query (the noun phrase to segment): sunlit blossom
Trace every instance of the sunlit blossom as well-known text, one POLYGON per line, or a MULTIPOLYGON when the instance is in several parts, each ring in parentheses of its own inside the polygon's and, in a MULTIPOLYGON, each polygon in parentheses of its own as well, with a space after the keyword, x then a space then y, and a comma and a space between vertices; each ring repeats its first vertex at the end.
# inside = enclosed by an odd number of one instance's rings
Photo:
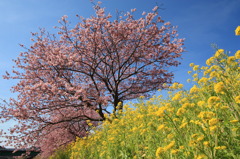
POLYGON ((163 152, 165 151, 163 147, 159 147, 158 149, 157 147, 156 153, 156 157, 160 157, 163 152))
POLYGON ((230 56, 229 58, 228 56, 227 63, 230 64, 235 60, 235 57, 234 56, 230 56))
POLYGON ((234 98, 235 102, 240 104, 240 95, 238 96, 237 96, 234 98))
POLYGON ((240 35, 240 26, 238 26, 235 30, 235 35, 240 35))
POLYGON ((214 149, 219 150, 223 150, 227 148, 226 146, 216 146, 218 147, 214 147, 214 149))
POLYGON ((215 57, 218 57, 224 53, 224 50, 222 49, 218 49, 215 54, 215 57))
POLYGON ((219 119, 215 118, 213 118, 209 120, 209 125, 211 126, 216 125, 219 121, 219 119))
POLYGON ((199 65, 195 65, 193 68, 194 71, 197 71, 199 69, 199 65))
POLYGON ((214 91, 217 93, 225 93, 223 92, 225 87, 224 88, 224 83, 223 82, 219 82, 215 84, 214 87, 214 91))
POLYGON ((240 50, 238 50, 235 54, 235 58, 238 59, 240 59, 240 50))
POLYGON ((229 122, 234 123, 236 123, 240 121, 238 120, 234 119, 236 120, 232 120, 229 122))

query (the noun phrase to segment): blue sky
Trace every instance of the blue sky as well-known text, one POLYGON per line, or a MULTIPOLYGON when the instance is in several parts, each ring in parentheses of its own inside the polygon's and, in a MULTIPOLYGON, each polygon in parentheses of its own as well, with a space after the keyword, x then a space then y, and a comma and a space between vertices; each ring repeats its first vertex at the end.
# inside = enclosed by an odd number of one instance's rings
MULTIPOLYGON (((165 20, 170 22, 174 25, 178 26, 178 32, 181 38, 186 38, 185 45, 186 52, 183 53, 182 65, 171 70, 175 73, 175 77, 174 81, 182 83, 188 88, 191 86, 186 81, 190 76, 186 73, 190 69, 188 65, 192 62, 197 64, 204 65, 206 60, 215 52, 210 45, 212 43, 216 43, 221 48, 235 53, 240 47, 240 36, 235 36, 234 31, 237 26, 240 25, 240 0, 154 0, 102 0, 102 6, 106 7, 106 11, 114 15, 116 10, 123 11, 128 11, 133 8, 138 9, 135 13, 138 19, 143 11, 150 11, 157 4, 155 3, 162 4, 163 9, 159 11, 160 16, 165 20)), ((58 21, 63 15, 67 15, 73 26, 77 21, 76 14, 80 15, 86 18, 94 14, 91 3, 87 0, 4 0, 0 0, 0 75, 2 75, 7 71, 11 72, 13 64, 12 59, 16 59, 21 51, 25 51, 17 44, 24 44, 27 46, 31 46, 31 36, 30 32, 37 32, 39 27, 44 28, 52 33, 57 32, 53 28, 53 26, 59 26, 58 21)), ((5 99, 16 96, 11 93, 10 88, 18 81, 10 80, 5 80, 0 76, 0 98, 5 99)))

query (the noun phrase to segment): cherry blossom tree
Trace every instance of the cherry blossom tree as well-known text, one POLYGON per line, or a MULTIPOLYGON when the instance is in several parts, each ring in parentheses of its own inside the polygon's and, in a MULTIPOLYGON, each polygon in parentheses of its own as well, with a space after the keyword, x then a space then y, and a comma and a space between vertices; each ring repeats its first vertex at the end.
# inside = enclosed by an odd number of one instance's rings
POLYGON ((11 99, 9 105, 2 106, 5 121, 15 118, 19 123, 12 128, 10 132, 18 135, 8 136, 10 144, 14 142, 17 146, 22 147, 34 146, 39 147, 45 152, 52 152, 55 148, 73 141, 78 137, 82 137, 86 136, 90 129, 105 120, 105 114, 115 113, 122 108, 121 102, 136 98, 142 95, 147 96, 155 90, 164 88, 164 83, 171 83, 174 74, 168 71, 169 66, 179 66, 179 59, 183 50, 183 39, 178 38, 176 27, 172 26, 169 22, 164 22, 158 14, 156 6, 150 13, 143 13, 141 18, 135 19, 133 15, 134 9, 122 16, 118 15, 117 20, 111 20, 112 16, 109 14, 105 14, 105 10, 99 4, 94 7, 96 15, 86 19, 82 17, 78 16, 79 22, 71 29, 66 15, 61 18, 58 35, 54 35, 49 33, 42 28, 39 33, 32 33, 33 37, 33 44, 29 48, 22 45, 27 51, 20 53, 19 57, 15 60, 16 66, 11 74, 7 73, 3 78, 10 79, 19 79, 18 84, 12 87, 13 92, 19 93, 17 99, 11 99), (113 112, 108 112, 107 107, 113 107, 113 112))

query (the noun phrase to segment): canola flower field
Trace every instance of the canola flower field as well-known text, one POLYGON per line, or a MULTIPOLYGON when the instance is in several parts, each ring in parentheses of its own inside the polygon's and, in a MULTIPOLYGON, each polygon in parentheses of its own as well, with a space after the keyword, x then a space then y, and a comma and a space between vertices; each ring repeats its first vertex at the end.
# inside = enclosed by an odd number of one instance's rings
MULTIPOLYGON (((66 147, 57 151, 51 158, 90 159, 180 159, 240 159, 240 92, 240 50, 237 51, 234 56, 230 56, 222 49, 218 49, 214 55, 206 61, 206 66, 201 66, 190 63, 192 70, 188 72, 194 78, 187 80, 194 83, 193 87, 189 90, 184 90, 182 84, 174 83, 169 87, 169 95, 166 99, 161 96, 154 96, 146 101, 144 97, 140 97, 139 102, 125 105, 123 111, 117 113, 117 118, 109 115, 108 118, 103 124, 87 137, 80 139, 66 147)), ((238 33, 240 34, 240 27, 238 33)))

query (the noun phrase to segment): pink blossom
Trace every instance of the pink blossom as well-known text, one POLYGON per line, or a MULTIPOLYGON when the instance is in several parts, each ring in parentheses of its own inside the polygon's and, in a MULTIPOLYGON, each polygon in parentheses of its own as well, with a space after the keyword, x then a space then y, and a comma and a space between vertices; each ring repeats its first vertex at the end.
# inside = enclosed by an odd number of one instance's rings
POLYGON ((160 7, 156 6, 151 10, 154 11, 158 11, 156 10, 160 7))

